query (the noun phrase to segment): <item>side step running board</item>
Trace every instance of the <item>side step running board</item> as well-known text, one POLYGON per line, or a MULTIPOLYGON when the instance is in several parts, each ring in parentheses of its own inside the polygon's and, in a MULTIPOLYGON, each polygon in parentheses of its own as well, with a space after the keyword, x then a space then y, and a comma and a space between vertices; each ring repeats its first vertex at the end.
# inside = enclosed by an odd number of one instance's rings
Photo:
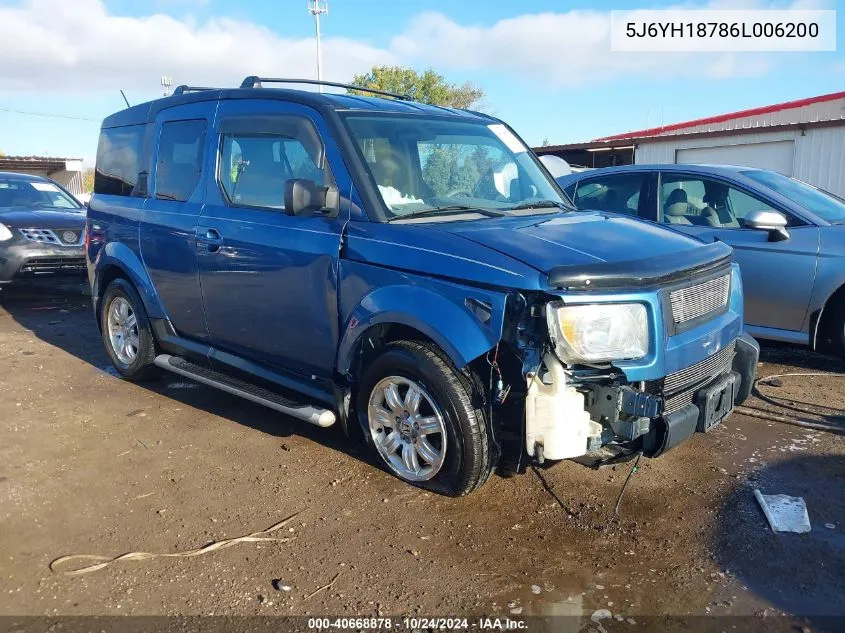
POLYGON ((285 414, 321 427, 328 427, 335 423, 336 417, 332 411, 322 408, 300 403, 268 390, 195 364, 183 358, 161 353, 155 359, 155 364, 162 368, 226 392, 265 406, 285 414))

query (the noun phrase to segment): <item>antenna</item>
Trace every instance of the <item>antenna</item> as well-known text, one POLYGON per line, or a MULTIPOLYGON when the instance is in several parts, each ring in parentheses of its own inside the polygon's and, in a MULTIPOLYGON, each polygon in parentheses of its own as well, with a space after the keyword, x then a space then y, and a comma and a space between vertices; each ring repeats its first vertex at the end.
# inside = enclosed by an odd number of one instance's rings
MULTIPOLYGON (((322 80, 321 42, 320 27, 320 15, 328 13, 327 0, 308 0, 308 11, 314 16, 317 50, 317 82, 322 80)), ((322 85, 318 85, 319 92, 323 93, 322 85)))
POLYGON ((121 89, 120 88, 120 92, 126 104, 127 108, 131 107, 125 94, 123 90, 121 89))
POLYGON ((160 84, 161 84, 163 92, 163 96, 167 97, 170 93, 170 89, 173 85, 173 78, 170 76, 161 76, 160 84))

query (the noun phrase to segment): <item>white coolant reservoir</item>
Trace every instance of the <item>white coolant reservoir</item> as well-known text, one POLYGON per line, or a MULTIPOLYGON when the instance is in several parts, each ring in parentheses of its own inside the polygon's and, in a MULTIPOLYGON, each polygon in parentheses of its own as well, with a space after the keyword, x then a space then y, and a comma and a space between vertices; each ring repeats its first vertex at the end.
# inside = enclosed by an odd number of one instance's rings
POLYGON ((537 444, 542 445, 543 458, 555 460, 577 457, 586 454, 589 437, 601 434, 601 425, 591 420, 589 414, 585 409, 584 396, 568 384, 566 373, 560 361, 553 354, 545 354, 544 362, 552 379, 552 384, 544 384, 537 373, 530 381, 526 401, 526 450, 531 457, 537 455, 537 444))

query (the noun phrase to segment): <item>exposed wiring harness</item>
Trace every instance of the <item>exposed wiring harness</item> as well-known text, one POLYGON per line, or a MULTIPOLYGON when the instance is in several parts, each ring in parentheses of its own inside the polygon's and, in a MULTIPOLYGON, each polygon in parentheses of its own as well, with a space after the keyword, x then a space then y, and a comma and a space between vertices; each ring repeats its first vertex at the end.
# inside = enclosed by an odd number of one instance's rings
MULTIPOLYGON (((741 414, 757 418, 796 426, 809 429, 828 432, 840 435, 845 435, 845 424, 840 426, 802 417, 793 417, 772 413, 766 410, 744 406, 740 406, 735 410, 741 414)), ((770 384, 777 379, 789 377, 809 377, 818 376, 832 378, 845 378, 845 373, 805 372, 793 372, 789 373, 777 374, 757 379, 752 390, 755 396, 767 403, 774 406, 816 416, 823 416, 818 411, 792 403, 786 404, 761 392, 758 387, 762 385, 770 384)), ((817 408, 836 412, 839 415, 827 416, 841 419, 845 422, 845 412, 823 405, 813 405, 817 408)))

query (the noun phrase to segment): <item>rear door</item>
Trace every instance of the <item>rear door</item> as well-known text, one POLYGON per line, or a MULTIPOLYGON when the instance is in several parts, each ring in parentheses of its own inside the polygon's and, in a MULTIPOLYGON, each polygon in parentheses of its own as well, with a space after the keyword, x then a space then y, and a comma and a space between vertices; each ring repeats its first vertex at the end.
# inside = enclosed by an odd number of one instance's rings
POLYGON ((707 241, 718 239, 734 247, 734 258, 740 264, 745 296, 745 320, 750 326, 800 331, 806 315, 814 283, 819 244, 819 228, 811 225, 760 195, 718 178, 693 174, 662 172, 660 177, 658 213, 661 221, 669 223, 672 227, 707 241), (770 241, 768 232, 743 228, 744 218, 750 211, 772 209, 787 215, 789 239, 782 241, 770 241))
MULTIPOLYGON (((343 163, 322 118, 309 107, 280 101, 252 99, 221 101, 214 130, 216 167, 207 189, 207 200, 197 232, 197 248, 205 309, 213 347, 225 354, 215 352, 217 362, 235 362, 226 353, 310 380, 326 381, 331 377, 338 342, 337 269, 342 230, 349 209, 344 207, 336 218, 318 214, 291 216, 285 212, 284 197, 286 182, 292 178, 308 178, 323 186, 333 182, 335 173, 348 180, 343 163)), ((348 195, 348 184, 341 206, 348 195)))
POLYGON ((170 321, 179 335, 199 341, 207 341, 208 337, 199 282, 196 248, 196 228, 204 197, 204 178, 203 159, 210 143, 208 131, 212 124, 216 101, 184 105, 163 110, 156 119, 153 146, 153 166, 150 178, 150 195, 147 201, 140 229, 141 252, 152 282, 170 321))

